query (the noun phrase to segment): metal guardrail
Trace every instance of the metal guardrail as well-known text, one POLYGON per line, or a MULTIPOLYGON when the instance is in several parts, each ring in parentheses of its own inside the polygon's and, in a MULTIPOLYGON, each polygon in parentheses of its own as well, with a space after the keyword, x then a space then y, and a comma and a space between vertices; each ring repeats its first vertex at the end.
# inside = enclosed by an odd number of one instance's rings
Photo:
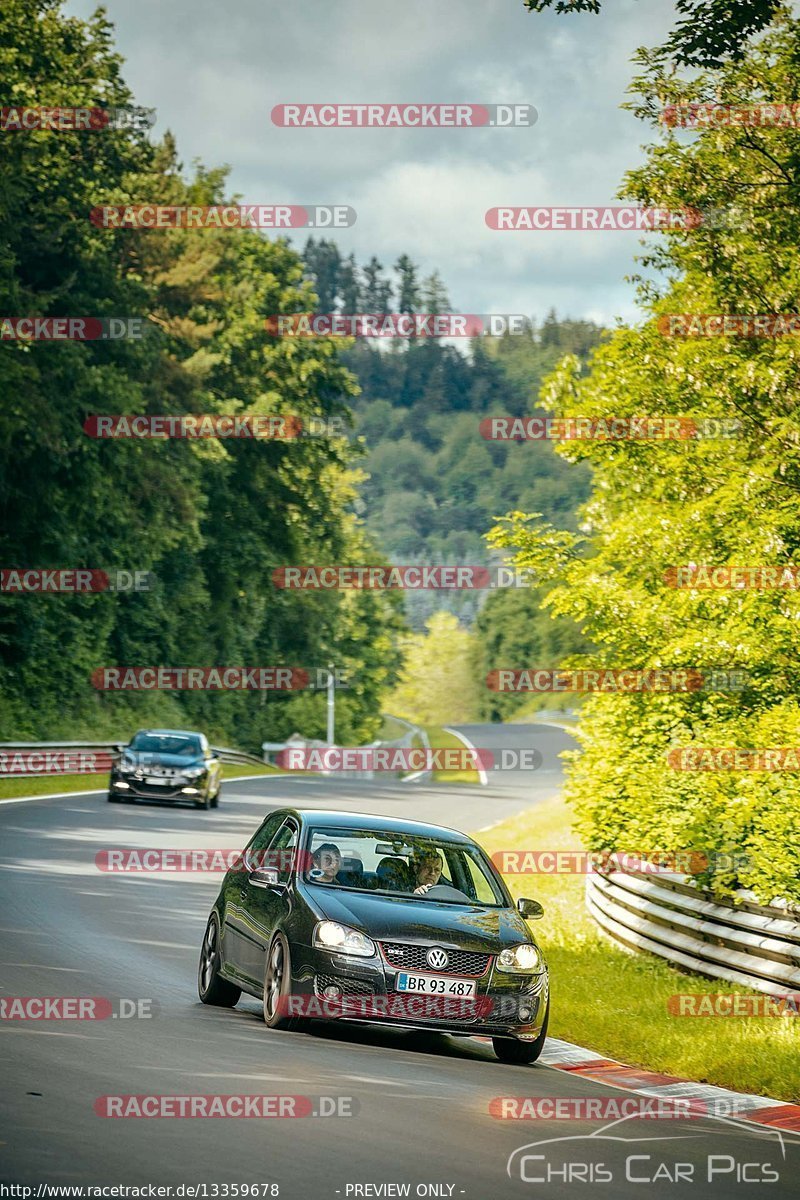
MULTIPOLYGON (((404 719, 386 714, 380 714, 385 718, 389 719, 404 727, 406 731, 401 737, 387 740, 375 740, 363 749, 376 749, 384 747, 401 748, 412 748, 415 744, 415 737, 425 750, 430 750, 430 742, 424 729, 404 719)), ((319 739, 307 739, 299 738, 295 735, 287 741, 281 743, 263 742, 264 762, 271 762, 271 755, 293 747, 305 749, 314 749, 325 750, 329 744, 319 739)), ((400 771, 386 773, 388 777, 399 778, 401 782, 411 782, 430 777, 431 773, 429 768, 409 773, 400 771)), ((373 770, 356 770, 336 771, 337 778, 365 779, 372 780, 377 772, 373 770)), ((331 771, 323 770, 318 773, 323 776, 331 775, 331 771)))
MULTIPOLYGON (((386 718, 405 726, 407 731, 403 737, 392 741, 379 741, 374 744, 378 746, 395 746, 409 749, 413 747, 415 737, 426 751, 430 751, 430 741, 424 728, 406 720, 389 714, 381 714, 386 718)), ((421 770, 401 775, 401 782, 414 782, 431 779, 432 772, 428 767, 421 770)), ((374 777, 374 772, 369 772, 369 778, 374 777)))
MULTIPOLYGON (((20 778, 78 773, 83 774, 107 772, 119 752, 117 747, 126 744, 126 739, 121 738, 116 741, 9 742, 0 744, 0 778, 20 778)), ((261 759, 245 752, 223 747, 211 747, 223 763, 264 766, 261 759)))
POLYGON ((224 763, 244 765, 253 765, 264 766, 263 759, 249 753, 228 748, 215 747, 211 746, 212 750, 224 763))
POLYGON ((677 874, 660 874, 657 881, 644 872, 619 870, 608 873, 589 873, 586 886, 586 904, 591 915, 605 933, 629 949, 654 954, 695 973, 732 982, 776 996, 795 994, 800 990, 800 921, 792 913, 748 902, 737 904, 712 899, 677 874))

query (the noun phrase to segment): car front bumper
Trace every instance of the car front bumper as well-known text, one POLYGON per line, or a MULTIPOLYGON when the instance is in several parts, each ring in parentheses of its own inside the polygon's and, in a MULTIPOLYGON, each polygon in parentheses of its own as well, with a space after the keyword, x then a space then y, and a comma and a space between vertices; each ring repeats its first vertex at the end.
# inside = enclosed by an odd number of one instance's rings
POLYGON ((125 775, 112 771, 109 783, 109 791, 124 798, 156 799, 178 801, 193 801, 204 796, 208 782, 208 775, 205 774, 196 779, 188 779, 182 776, 167 780, 162 784, 149 784, 143 779, 137 779, 131 775, 125 775))
POLYGON ((494 955, 484 976, 458 975, 457 979, 469 979, 477 984, 474 998, 397 992, 395 982, 400 970, 390 965, 379 955, 369 959, 360 959, 314 948, 294 945, 292 949, 292 995, 296 999, 295 1015, 345 1021, 432 1030, 460 1035, 512 1036, 531 1041, 539 1034, 546 1014, 549 992, 549 977, 546 969, 534 975, 516 975, 496 971, 494 955))

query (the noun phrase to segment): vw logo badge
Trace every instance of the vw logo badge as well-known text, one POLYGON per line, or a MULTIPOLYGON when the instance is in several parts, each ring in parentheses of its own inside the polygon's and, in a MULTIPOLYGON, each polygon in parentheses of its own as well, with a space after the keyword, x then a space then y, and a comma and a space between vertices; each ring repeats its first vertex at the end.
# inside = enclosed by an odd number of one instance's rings
POLYGON ((426 961, 430 967, 441 970, 447 966, 449 960, 446 952, 439 948, 434 947, 429 950, 426 955, 426 961))

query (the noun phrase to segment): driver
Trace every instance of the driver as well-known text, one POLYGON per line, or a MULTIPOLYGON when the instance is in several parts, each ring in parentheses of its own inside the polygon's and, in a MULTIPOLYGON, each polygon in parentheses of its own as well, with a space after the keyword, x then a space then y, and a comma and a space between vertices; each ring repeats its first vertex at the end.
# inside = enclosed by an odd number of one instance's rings
POLYGON ((317 848, 312 857, 316 869, 312 872, 313 882, 326 884, 342 882, 338 879, 338 872, 341 866, 341 853, 339 847, 333 843, 324 843, 317 848))
POLYGON ((443 866, 439 853, 435 851, 425 851, 414 859, 413 863, 417 885, 414 889, 414 894, 424 894, 439 883, 441 877, 443 866))

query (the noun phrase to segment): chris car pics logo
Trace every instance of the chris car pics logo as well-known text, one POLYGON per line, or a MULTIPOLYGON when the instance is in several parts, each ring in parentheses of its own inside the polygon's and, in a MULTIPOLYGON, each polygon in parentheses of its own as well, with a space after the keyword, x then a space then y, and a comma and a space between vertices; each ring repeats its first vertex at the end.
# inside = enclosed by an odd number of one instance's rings
POLYGON ((742 1125, 727 1117, 716 1118, 708 1130, 677 1133, 635 1135, 629 1122, 640 1119, 633 1114, 609 1123, 591 1133, 541 1139, 519 1147, 510 1154, 507 1163, 507 1176, 531 1185, 554 1185, 553 1194, 561 1192, 565 1184, 598 1184, 621 1183, 643 1186, 655 1184, 700 1185, 713 1183, 717 1185, 766 1184, 779 1182, 786 1154, 784 1136, 779 1130, 753 1125, 744 1145, 724 1142, 722 1125, 741 1135, 742 1125), (693 1143, 691 1155, 679 1144, 687 1141, 693 1143), (698 1137, 704 1140, 703 1154, 696 1149, 698 1137))

